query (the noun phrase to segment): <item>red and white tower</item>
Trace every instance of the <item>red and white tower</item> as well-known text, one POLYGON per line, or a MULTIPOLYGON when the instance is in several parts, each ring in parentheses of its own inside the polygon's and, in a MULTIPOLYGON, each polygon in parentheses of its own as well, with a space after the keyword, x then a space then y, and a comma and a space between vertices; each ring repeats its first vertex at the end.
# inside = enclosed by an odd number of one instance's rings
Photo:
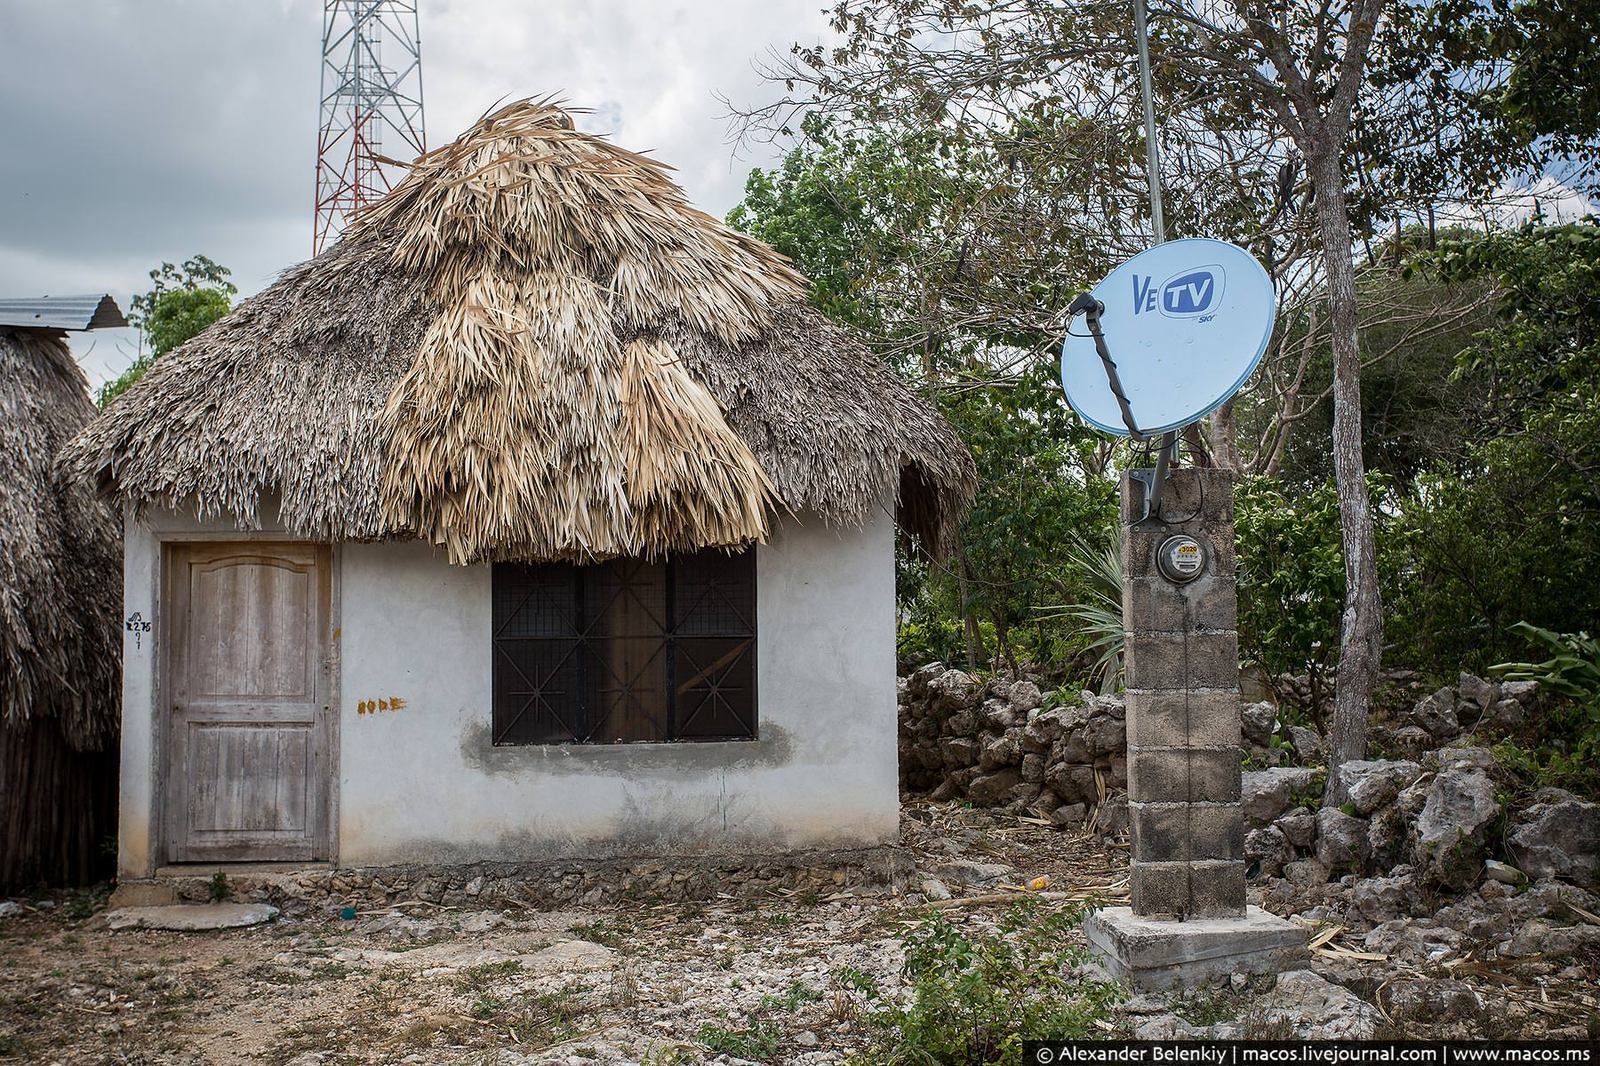
POLYGON ((391 188, 388 158, 407 161, 425 151, 418 0, 325 0, 322 43, 320 125, 315 193, 314 254, 334 242, 355 214, 391 188))

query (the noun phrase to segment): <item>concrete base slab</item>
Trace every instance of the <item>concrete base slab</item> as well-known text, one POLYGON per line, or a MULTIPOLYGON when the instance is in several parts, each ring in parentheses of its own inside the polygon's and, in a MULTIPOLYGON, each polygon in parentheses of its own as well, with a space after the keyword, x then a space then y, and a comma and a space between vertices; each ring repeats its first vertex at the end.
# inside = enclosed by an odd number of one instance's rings
POLYGON ((147 880, 119 881, 110 897, 109 904, 112 909, 159 906, 176 904, 179 898, 176 886, 170 882, 147 880))
POLYGON ((1111 975, 1133 987, 1146 990, 1164 990, 1210 984, 1236 973, 1274 973, 1300 966, 1308 960, 1308 933, 1304 928, 1252 906, 1243 917, 1194 919, 1186 921, 1138 917, 1127 907, 1106 908, 1091 914, 1084 922, 1085 935, 1111 975))
POLYGON ((179 931, 207 931, 248 927, 262 924, 277 918, 278 908, 263 903, 245 904, 211 903, 132 907, 109 911, 106 915, 107 926, 113 930, 136 929, 153 929, 179 931))

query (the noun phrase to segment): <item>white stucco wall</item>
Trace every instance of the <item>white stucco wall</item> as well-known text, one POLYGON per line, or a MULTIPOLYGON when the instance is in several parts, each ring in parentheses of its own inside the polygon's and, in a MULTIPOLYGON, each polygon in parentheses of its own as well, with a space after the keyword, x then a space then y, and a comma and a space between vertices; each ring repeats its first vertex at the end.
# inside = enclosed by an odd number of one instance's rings
MULTIPOLYGON (((575 855, 764 851, 873 844, 895 839, 898 807, 894 670, 893 527, 881 513, 864 531, 842 531, 790 521, 757 550, 759 740, 749 742, 494 748, 491 743, 491 569, 449 566, 440 553, 423 544, 344 544, 335 556, 340 681, 335 834, 340 865, 548 858, 575 855), (402 710, 359 716, 361 701, 398 698, 402 710)), ((147 876, 159 855, 151 831, 157 799, 151 794, 154 640, 146 633, 141 653, 130 652, 125 669, 121 865, 124 876, 147 876)), ((154 609, 161 536, 147 524, 129 521, 127 611, 154 609)), ((155 524, 172 534, 195 525, 170 515, 155 524)))

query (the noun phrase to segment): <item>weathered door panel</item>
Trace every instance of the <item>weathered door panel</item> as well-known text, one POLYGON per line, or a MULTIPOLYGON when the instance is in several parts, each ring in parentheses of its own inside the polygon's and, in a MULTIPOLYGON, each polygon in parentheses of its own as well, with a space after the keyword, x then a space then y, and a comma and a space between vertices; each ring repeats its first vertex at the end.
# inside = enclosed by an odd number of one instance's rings
POLYGON ((175 862, 315 860, 329 858, 328 810, 332 776, 329 695, 330 560, 326 547, 258 542, 176 546, 169 555, 167 605, 169 722, 162 794, 168 859, 175 862))

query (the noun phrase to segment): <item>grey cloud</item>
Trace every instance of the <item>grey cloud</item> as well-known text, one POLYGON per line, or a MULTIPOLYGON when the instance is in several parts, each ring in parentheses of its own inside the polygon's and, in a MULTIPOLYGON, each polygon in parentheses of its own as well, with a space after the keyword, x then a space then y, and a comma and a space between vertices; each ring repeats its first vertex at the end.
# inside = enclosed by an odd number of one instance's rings
MULTIPOLYGON (((317 105, 321 3, 314 0, 77 0, 69 3, 0 1, 0 237, 0 295, 108 289, 123 302, 145 287, 149 268, 202 252, 231 267, 242 292, 248 295, 309 253, 317 105)), ((553 94, 595 110, 583 124, 674 165, 692 200, 717 215, 737 201, 748 169, 771 156, 732 159, 715 93, 752 100, 764 91, 750 61, 769 47, 815 37, 826 28, 816 0, 660 4, 644 0, 600 0, 560 6, 511 0, 422 0, 421 26, 429 143, 443 143, 501 98, 553 94)), ((132 337, 114 332, 74 342, 91 380, 113 377, 132 357, 132 337)))

